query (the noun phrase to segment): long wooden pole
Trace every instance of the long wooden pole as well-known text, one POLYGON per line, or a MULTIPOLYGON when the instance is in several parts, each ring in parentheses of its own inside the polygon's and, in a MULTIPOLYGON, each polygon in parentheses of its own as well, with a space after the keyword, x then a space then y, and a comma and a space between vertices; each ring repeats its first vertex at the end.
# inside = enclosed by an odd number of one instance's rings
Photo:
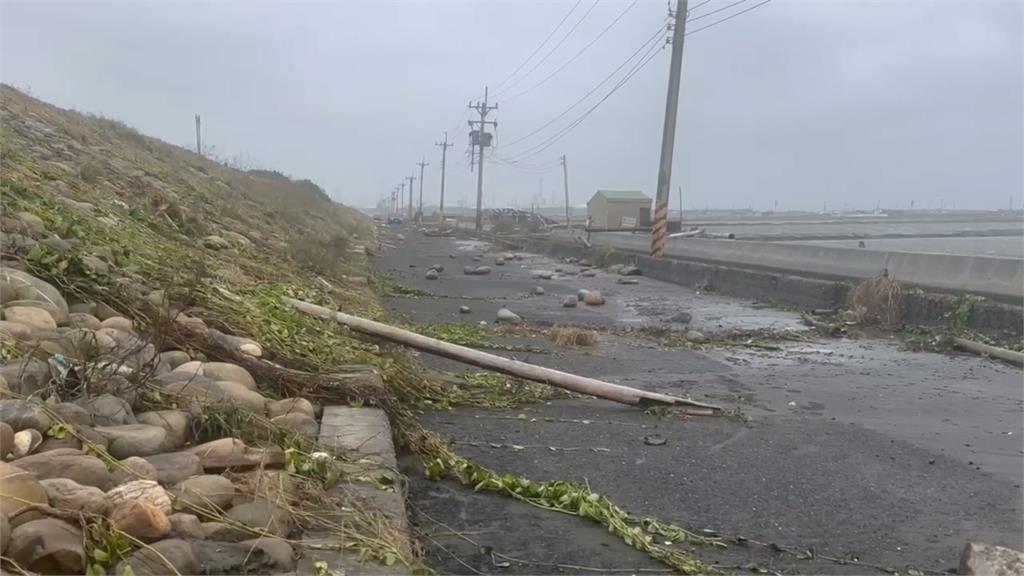
POLYGON ((997 347, 978 342, 973 341, 958 337, 953 337, 954 345, 964 350, 977 354, 999 359, 1018 366, 1024 366, 1024 353, 997 347))
POLYGON ((654 404, 661 405, 680 405, 688 407, 687 411, 694 414, 713 415, 721 412, 721 407, 692 400, 641 390, 584 377, 505 358, 470 348, 449 343, 374 321, 334 311, 324 307, 291 298, 284 298, 285 302, 300 311, 315 316, 336 321, 358 332, 381 338, 430 353, 494 371, 554 386, 582 394, 599 397, 630 405, 654 404))

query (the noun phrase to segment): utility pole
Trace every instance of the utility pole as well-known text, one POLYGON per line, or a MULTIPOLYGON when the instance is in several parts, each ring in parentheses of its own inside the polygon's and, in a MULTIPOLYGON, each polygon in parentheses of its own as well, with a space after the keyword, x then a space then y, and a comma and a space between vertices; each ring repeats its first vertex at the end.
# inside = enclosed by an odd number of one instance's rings
POLYGON ((567 175, 567 164, 566 155, 561 155, 561 165, 563 169, 564 198, 565 202, 565 208, 566 224, 568 229, 571 229, 571 217, 570 210, 569 193, 567 175))
POLYGON ((682 222, 683 224, 683 190, 680 184, 678 187, 679 212, 680 232, 683 231, 682 222))
POLYGON ((445 221, 444 218, 444 206, 445 184, 446 158, 446 152, 449 147, 453 147, 455 143, 449 143, 447 132, 444 132, 444 141, 439 143, 435 143, 436 146, 442 146, 441 180, 439 214, 439 223, 443 225, 445 221))
POLYGON ((415 175, 411 175, 405 179, 409 180, 408 211, 408 217, 411 221, 414 215, 413 210, 413 183, 416 178, 415 175))
POLYGON ((195 122, 196 144, 196 150, 197 154, 202 155, 201 132, 201 119, 199 114, 195 114, 195 122))
POLYGON ((479 129, 471 132, 471 141, 479 148, 477 160, 477 199, 475 225, 476 232, 482 231, 483 225, 482 210, 483 188, 483 164, 484 148, 490 145, 489 136, 485 129, 488 124, 492 125, 496 128, 497 122, 485 120, 490 111, 498 108, 497 103, 492 106, 488 106, 488 88, 485 86, 485 94, 483 102, 469 103, 468 107, 477 111, 480 117, 479 121, 469 120, 469 124, 472 129, 475 123, 479 129))
POLYGON ((416 218, 416 222, 421 222, 423 215, 423 195, 424 167, 430 165, 425 162, 425 156, 422 161, 416 164, 420 167, 420 176, 418 208, 416 218))
POLYGON ((667 228, 667 216, 670 192, 670 183, 678 107, 679 92, 687 7, 687 0, 677 0, 674 20, 670 69, 658 179, 651 249, 651 256, 658 259, 664 255, 668 239, 667 228))
POLYGON ((405 194, 405 184, 404 179, 400 186, 400 192, 399 203, 396 208, 396 216, 401 217, 403 211, 405 194))

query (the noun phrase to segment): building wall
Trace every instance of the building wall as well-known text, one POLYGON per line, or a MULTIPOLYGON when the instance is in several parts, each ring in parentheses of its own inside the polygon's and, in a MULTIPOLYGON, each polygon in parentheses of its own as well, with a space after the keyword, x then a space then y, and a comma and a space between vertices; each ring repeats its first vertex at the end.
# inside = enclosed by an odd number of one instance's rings
POLYGON ((594 227, 607 227, 607 211, 609 203, 603 196, 594 196, 588 203, 588 216, 590 219, 590 225, 594 227))

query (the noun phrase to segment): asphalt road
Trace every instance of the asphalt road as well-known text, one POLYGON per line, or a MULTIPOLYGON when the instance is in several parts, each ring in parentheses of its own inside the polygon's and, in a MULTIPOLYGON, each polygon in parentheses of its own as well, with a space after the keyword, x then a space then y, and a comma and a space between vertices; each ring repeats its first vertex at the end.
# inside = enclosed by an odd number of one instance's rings
MULTIPOLYGON (((964 542, 978 540, 1022 549, 1022 372, 978 357, 905 352, 887 340, 824 340, 782 343, 783 351, 742 348, 666 349, 640 339, 604 334, 595 349, 556 349, 540 338, 530 343, 548 350, 547 354, 506 353, 520 359, 618 383, 702 399, 741 409, 750 419, 660 417, 597 399, 558 401, 503 411, 460 409, 423 415, 424 424, 454 442, 456 450, 490 468, 539 480, 564 479, 585 482, 628 510, 686 525, 900 569, 943 570, 954 568, 964 542), (648 446, 644 436, 664 436, 666 445, 648 446)), ((712 332, 732 328, 798 328, 797 314, 643 278, 638 285, 617 285, 615 275, 579 278, 573 266, 535 256, 496 267, 486 245, 425 236, 406 230, 407 239, 378 257, 378 266, 401 284, 441 296, 390 299, 392 309, 419 323, 491 321, 502 304, 537 324, 562 323, 627 326, 654 324, 712 332), (581 288, 600 289, 609 300, 604 307, 561 308, 561 298, 581 288), (483 263, 495 268, 490 276, 463 276, 462 266, 483 263), (423 273, 432 262, 446 266, 440 280, 427 281, 423 273), (689 327, 664 321, 679 310, 693 314, 689 327), (533 279, 534 270, 564 270, 549 280, 533 279), (470 305, 472 314, 459 315, 460 305, 470 305), (530 295, 538 284, 546 290, 543 296, 530 295)), ((661 566, 588 521, 531 507, 494 494, 477 494, 452 482, 428 482, 414 458, 406 456, 401 463, 410 480, 410 509, 432 563, 441 573, 594 573, 593 569, 658 570, 661 566)), ((733 573, 749 563, 789 573, 866 573, 865 568, 775 554, 766 548, 731 546, 725 549, 695 548, 696 555, 733 573)), ((442 370, 473 370, 450 361, 423 356, 424 364, 442 370)))

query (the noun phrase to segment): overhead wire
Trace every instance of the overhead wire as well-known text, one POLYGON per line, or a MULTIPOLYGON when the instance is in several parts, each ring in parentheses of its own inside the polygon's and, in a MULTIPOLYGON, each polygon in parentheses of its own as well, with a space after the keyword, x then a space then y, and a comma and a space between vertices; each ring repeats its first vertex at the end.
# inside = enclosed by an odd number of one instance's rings
POLYGON ((495 96, 507 91, 528 77, 556 51, 573 33, 593 11, 601 0, 595 0, 588 10, 581 17, 562 37, 557 44, 553 47, 524 74, 517 79, 503 88, 495 90, 495 96))
POLYGON ((622 12, 592 40, 568 60, 540 81, 528 88, 504 99, 505 102, 512 101, 528 93, 544 84, 571 64, 583 54, 594 44, 598 41, 612 28, 637 4, 639 0, 633 0, 622 12))
POLYGON ((686 18, 687 23, 693 22, 712 15, 729 9, 740 4, 747 2, 749 0, 737 0, 737 1, 720 8, 705 13, 698 16, 688 17, 686 18))
POLYGON ((511 74, 495 86, 496 92, 503 85, 515 76, 548 42, 554 35, 562 25, 576 9, 581 4, 582 0, 577 0, 576 2, 542 42, 511 74))
POLYGON ((665 25, 661 24, 653 35, 648 38, 641 46, 613 70, 602 80, 589 91, 560 113, 549 121, 521 137, 503 146, 510 147, 529 138, 538 133, 559 120, 578 106, 613 78, 619 71, 636 58, 638 54, 649 48, 653 41, 657 46, 657 41, 663 34, 665 30, 665 25))
POLYGON ((625 76, 602 98, 570 124, 564 127, 544 141, 520 153, 515 157, 506 161, 516 163, 536 155, 547 149, 578 126, 593 112, 619 89, 623 86, 652 60, 665 45, 655 45, 649 49, 625 76))
POLYGON ((685 35, 688 36, 707 29, 727 21, 740 15, 751 11, 772 1, 770 0, 764 0, 759 3, 721 19, 696 29, 687 31, 685 35))

